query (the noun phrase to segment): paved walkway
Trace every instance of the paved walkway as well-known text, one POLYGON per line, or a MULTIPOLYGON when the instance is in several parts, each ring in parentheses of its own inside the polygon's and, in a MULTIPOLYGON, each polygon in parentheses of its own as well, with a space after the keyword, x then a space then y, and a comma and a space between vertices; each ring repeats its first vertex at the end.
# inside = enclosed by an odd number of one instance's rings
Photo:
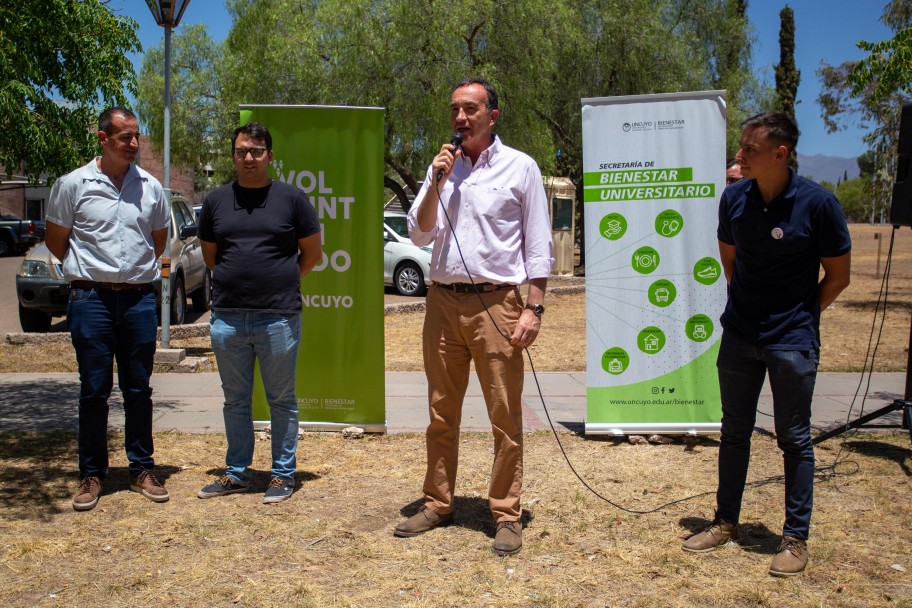
MULTIPOLYGON (((78 375, 74 373, 51 374, 0 374, 0 430, 76 429, 77 425, 76 403, 79 395, 78 375)), ((223 399, 218 373, 158 373, 153 375, 155 411, 154 425, 156 431, 223 432, 222 405, 223 399)), ((386 374, 386 416, 388 433, 423 432, 428 422, 425 376, 420 372, 391 372, 386 374)), ((552 420, 559 430, 583 431, 586 415, 586 395, 585 372, 549 372, 538 374, 540 386, 552 420)), ((861 378, 859 374, 822 373, 818 375, 812 419, 815 431, 823 431, 845 423, 861 378)), ((871 412, 904 397, 905 373, 873 373, 864 404, 864 413, 871 412)), ((463 431, 490 431, 490 426, 477 380, 472 376, 463 411, 463 431)), ((548 422, 531 373, 527 373, 524 392, 525 428, 530 431, 548 429, 548 422)), ((773 428, 771 395, 767 384, 761 396, 756 426, 769 430, 773 428)), ((120 396, 115 389, 109 422, 112 427, 122 427, 123 417, 120 396)), ((873 422, 884 424, 901 424, 901 413, 896 411, 873 422)), ((859 417, 865 385, 851 412, 852 421, 859 417)))

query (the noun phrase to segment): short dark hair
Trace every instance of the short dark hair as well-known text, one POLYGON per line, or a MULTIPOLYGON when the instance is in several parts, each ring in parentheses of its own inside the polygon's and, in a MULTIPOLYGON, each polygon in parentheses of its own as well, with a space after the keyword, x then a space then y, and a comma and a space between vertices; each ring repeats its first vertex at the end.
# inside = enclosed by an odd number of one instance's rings
POLYGON ((800 134, 799 130, 793 119, 787 114, 780 112, 758 114, 742 122, 742 129, 755 128, 763 128, 766 132, 766 137, 774 141, 780 145, 785 145, 790 153, 794 150, 797 144, 800 134))
POLYGON ((499 108, 498 101, 498 95, 492 84, 486 80, 478 78, 467 78, 455 85, 452 90, 451 93, 460 88, 475 84, 481 85, 485 89, 487 96, 486 106, 488 111, 494 110, 499 108))
POLYGON ((234 152, 236 140, 241 133, 251 139, 264 141, 267 151, 272 151, 272 138, 268 128, 261 124, 256 122, 250 122, 233 130, 232 139, 232 153, 234 152))
POLYGON ((105 109, 99 116, 98 123, 98 130, 110 135, 112 134, 113 116, 119 114, 126 118, 137 118, 134 112, 127 108, 120 106, 116 106, 105 109))
POLYGON ((738 161, 734 159, 728 161, 726 165, 726 169, 729 169, 735 166, 739 165, 738 161))

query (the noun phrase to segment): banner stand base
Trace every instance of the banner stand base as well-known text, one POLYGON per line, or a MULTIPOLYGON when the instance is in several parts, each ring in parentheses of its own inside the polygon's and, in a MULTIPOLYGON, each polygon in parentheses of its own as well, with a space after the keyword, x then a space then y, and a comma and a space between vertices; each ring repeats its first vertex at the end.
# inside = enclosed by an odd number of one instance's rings
POLYGON ((610 435, 617 436, 651 434, 682 435, 692 435, 720 433, 721 429, 721 423, 603 423, 591 423, 585 422, 584 435, 610 435))
MULTIPOLYGON (((367 433, 372 433, 387 434, 387 423, 356 423, 358 422, 347 423, 313 422, 299 421, 299 430, 307 432, 341 432, 344 428, 357 427, 362 429, 367 433)), ((254 430, 264 430, 270 426, 270 421, 254 421, 254 430)))

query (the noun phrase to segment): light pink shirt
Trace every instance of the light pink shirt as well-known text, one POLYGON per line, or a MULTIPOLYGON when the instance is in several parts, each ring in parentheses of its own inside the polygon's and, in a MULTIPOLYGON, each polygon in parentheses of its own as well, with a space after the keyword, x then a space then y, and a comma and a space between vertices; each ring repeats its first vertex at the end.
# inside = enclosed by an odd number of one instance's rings
POLYGON ((540 171, 535 161, 526 154, 502 144, 498 136, 491 146, 482 152, 474 166, 466 155, 459 159, 446 183, 441 185, 440 199, 453 226, 452 231, 442 210, 438 209, 436 225, 430 232, 421 231, 417 223, 417 212, 429 188, 434 188, 434 170, 429 167, 426 179, 408 214, 408 226, 411 240, 418 246, 434 245, 429 278, 438 283, 466 283, 470 280, 456 246, 457 239, 468 268, 475 282, 521 284, 528 279, 547 278, 550 274, 553 262, 549 211, 540 171))

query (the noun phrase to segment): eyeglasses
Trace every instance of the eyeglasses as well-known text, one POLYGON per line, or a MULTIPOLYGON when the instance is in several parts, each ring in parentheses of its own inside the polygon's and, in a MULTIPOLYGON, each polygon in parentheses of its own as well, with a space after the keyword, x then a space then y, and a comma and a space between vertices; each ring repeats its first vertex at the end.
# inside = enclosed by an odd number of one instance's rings
POLYGON ((233 153, 235 158, 239 160, 243 160, 247 158, 248 153, 255 159, 259 159, 266 153, 267 149, 260 147, 254 147, 252 148, 235 148, 233 153))

